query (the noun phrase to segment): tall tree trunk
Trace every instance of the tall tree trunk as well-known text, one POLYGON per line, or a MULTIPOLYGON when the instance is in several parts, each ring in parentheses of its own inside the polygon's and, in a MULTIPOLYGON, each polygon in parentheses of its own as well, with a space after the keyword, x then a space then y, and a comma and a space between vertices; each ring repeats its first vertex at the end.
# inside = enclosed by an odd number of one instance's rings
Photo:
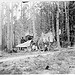
MULTIPOLYGON (((54 13, 52 13, 52 28, 53 36, 55 36, 55 32, 54 25, 54 13)), ((54 7, 53 8, 54 5, 53 3, 52 10, 55 10, 53 9, 54 7)))
POLYGON ((23 18, 23 12, 22 5, 22 1, 21 3, 21 21, 23 18))
POLYGON ((35 41, 36 35, 35 24, 35 20, 33 18, 33 31, 34 39, 35 41))
POLYGON ((9 32, 10 28, 9 25, 10 27, 10 14, 8 4, 6 10, 7 8, 7 49, 10 50, 10 37, 9 39, 10 35, 9 36, 10 30, 9 32))
POLYGON ((10 11, 11 9, 10 16, 10 50, 12 50, 13 40, 13 4, 11 2, 10 7, 11 7, 10 11))
POLYGON ((69 9, 67 9, 68 5, 67 7, 67 2, 65 2, 65 11, 66 21, 66 25, 67 33, 68 41, 68 45, 70 43, 70 39, 69 28, 69 9))
POLYGON ((15 35, 14 34, 14 26, 13 21, 14 23, 13 14, 13 10, 14 12, 13 7, 14 3, 12 3, 12 10, 11 14, 12 26, 12 47, 14 47, 14 41, 15 43, 14 38, 15 35))
POLYGON ((5 42, 4 30, 4 26, 3 22, 4 18, 4 3, 2 3, 2 7, 1 16, 2 19, 1 19, 2 31, 2 49, 4 49, 4 44, 5 46, 4 40, 5 42))
POLYGON ((60 44, 59 35, 59 2, 57 2, 57 7, 58 7, 56 20, 56 26, 57 36, 57 40, 58 48, 60 48, 60 44))
POLYGON ((2 4, 0 2, 0 50, 2 50, 2 15, 1 17, 2 11, 1 13, 2 9, 2 4))

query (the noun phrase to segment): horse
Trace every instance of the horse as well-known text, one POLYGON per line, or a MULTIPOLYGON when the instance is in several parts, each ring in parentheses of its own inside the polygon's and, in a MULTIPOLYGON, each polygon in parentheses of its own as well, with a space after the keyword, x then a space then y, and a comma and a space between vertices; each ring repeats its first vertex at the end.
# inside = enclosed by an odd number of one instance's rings
POLYGON ((45 49, 45 45, 47 45, 48 51, 52 42, 53 44, 54 38, 53 33, 51 31, 45 34, 45 32, 44 34, 43 32, 39 40, 39 41, 38 45, 39 43, 39 49, 45 49))

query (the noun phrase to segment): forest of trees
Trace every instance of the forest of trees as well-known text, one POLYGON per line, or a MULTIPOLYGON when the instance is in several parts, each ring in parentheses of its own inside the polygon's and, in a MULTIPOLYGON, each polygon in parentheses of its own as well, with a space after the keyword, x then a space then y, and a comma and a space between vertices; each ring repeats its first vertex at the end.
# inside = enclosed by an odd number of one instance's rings
POLYGON ((75 32, 74 27, 75 29, 74 21, 75 17, 74 19, 75 2, 73 1, 64 1, 56 2, 58 1, 54 2, 48 1, 35 2, 31 2, 25 1, 27 2, 23 2, 9 3, 1 3, 0 8, 1 6, 0 13, 0 48, 4 49, 7 48, 8 50, 12 50, 12 48, 16 46, 18 44, 20 44, 20 41, 23 36, 24 38, 27 33, 30 34, 34 35, 34 39, 35 41, 41 36, 42 32, 44 33, 48 33, 51 29, 52 31, 54 36, 55 36, 58 46, 58 47, 62 47, 60 45, 60 38, 66 38, 68 38, 63 40, 63 41, 67 41, 69 45, 74 44, 75 38, 75 34, 74 34, 75 32), (61 31, 61 35, 59 35, 59 28, 61 31), (64 36, 65 34, 65 37, 64 36))

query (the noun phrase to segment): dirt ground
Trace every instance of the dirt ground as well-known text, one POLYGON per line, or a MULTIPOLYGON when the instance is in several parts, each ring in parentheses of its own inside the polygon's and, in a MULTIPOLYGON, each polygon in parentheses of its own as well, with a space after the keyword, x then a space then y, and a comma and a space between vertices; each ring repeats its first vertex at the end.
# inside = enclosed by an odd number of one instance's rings
POLYGON ((4 57, 0 59, 0 74, 13 74, 11 75, 16 74, 23 74, 21 75, 26 74, 75 74, 75 53, 74 49, 70 50, 72 49, 66 50, 67 49, 63 49, 60 51, 46 52, 36 52, 25 54, 21 55, 23 54, 17 54, 17 57, 16 55, 9 57, 4 57))

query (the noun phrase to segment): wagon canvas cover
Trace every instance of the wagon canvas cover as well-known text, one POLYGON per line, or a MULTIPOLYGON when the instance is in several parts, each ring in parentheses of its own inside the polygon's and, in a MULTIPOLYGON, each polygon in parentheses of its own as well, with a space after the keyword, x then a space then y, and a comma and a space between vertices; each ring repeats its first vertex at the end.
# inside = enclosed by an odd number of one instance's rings
POLYGON ((21 44, 19 44, 15 47, 29 47, 31 42, 31 40, 30 40, 26 42, 21 44))

